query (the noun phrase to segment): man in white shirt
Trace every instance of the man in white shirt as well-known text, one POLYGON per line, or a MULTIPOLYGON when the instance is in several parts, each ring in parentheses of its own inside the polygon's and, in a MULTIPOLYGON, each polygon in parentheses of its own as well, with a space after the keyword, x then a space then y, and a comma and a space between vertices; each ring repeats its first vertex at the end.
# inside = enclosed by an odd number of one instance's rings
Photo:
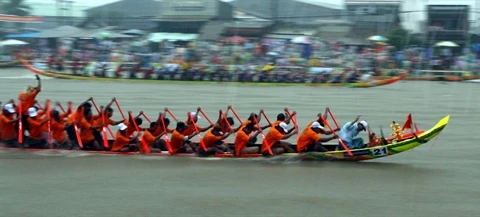
MULTIPOLYGON (((342 128, 339 133, 339 137, 343 142, 349 149, 360 149, 368 147, 368 145, 364 143, 363 139, 359 137, 355 138, 359 133, 361 131, 366 131, 368 124, 365 120, 359 121, 360 116, 357 116, 357 117, 354 121, 346 123, 342 128)), ((339 144, 338 150, 344 150, 343 145, 339 144)))

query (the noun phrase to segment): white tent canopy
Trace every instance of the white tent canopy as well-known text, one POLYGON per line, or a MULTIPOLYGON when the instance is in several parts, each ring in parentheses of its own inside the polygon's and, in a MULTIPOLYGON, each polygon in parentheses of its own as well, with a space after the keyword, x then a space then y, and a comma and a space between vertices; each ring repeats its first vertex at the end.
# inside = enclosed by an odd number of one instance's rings
POLYGON ((443 42, 439 42, 434 45, 437 47, 457 47, 459 46, 455 43, 450 41, 441 41, 443 42))
POLYGON ((23 41, 11 39, 3 41, 0 42, 0 46, 10 46, 23 45, 30 44, 28 43, 23 41))
POLYGON ((172 41, 189 41, 196 40, 198 36, 198 34, 192 34, 174 33, 152 33, 148 35, 148 40, 152 42, 160 42, 165 40, 172 41))

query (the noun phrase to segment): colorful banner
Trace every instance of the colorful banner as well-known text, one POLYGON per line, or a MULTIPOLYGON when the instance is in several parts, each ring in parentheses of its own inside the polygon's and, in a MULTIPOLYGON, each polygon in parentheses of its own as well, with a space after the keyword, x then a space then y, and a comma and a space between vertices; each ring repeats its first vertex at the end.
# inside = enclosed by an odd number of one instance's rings
POLYGON ((27 23, 36 23, 43 22, 43 18, 38 16, 18 16, 14 15, 0 14, 0 22, 8 22, 27 23))

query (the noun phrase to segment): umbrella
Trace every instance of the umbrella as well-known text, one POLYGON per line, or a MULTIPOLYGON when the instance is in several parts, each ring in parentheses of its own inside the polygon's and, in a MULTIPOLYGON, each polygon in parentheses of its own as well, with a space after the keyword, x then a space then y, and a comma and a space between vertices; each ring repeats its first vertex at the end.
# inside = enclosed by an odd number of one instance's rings
POLYGON ((369 36, 371 37, 367 38, 367 40, 373 41, 384 42, 389 40, 385 37, 377 35, 373 36, 369 36))
POLYGON ((299 36, 301 37, 296 37, 291 40, 292 43, 303 44, 311 44, 311 39, 309 37, 303 36, 299 36))
POLYGON ((460 46, 455 43, 450 41, 441 41, 443 42, 439 42, 434 45, 437 47, 457 47, 460 46))
POLYGON ((23 45, 30 44, 28 43, 23 41, 11 39, 3 41, 0 42, 0 46, 10 46, 23 45))

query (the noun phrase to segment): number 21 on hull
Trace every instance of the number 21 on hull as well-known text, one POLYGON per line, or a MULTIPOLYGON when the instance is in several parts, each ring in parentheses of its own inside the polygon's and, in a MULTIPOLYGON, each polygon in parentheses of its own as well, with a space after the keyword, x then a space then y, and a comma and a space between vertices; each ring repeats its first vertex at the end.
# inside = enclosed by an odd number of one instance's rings
POLYGON ((377 157, 385 156, 388 155, 388 148, 384 146, 382 147, 376 148, 371 151, 372 156, 377 157))

